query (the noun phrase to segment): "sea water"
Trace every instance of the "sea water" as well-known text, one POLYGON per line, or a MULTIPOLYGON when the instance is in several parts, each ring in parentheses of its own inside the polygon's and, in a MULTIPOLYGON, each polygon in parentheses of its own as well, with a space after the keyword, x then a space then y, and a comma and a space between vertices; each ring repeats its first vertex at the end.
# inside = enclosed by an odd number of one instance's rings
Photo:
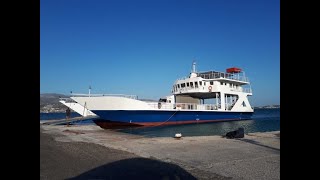
MULTIPOLYGON (((133 128, 119 129, 115 131, 117 131, 134 134, 141 135, 148 137, 173 137, 177 133, 181 133, 183 137, 186 136, 200 136, 221 135, 225 135, 228 131, 233 131, 239 128, 244 128, 245 133, 261 132, 276 131, 280 131, 280 108, 276 108, 274 109, 255 109, 254 113, 251 120, 247 120, 224 122, 201 123, 197 124, 176 125, 166 126, 145 127, 133 128)), ((65 113, 40 113, 40 120, 60 119, 65 118, 65 113)), ((94 124, 91 119, 85 120, 75 123, 79 125, 94 124)), ((70 117, 74 117, 81 116, 76 113, 72 113, 70 117)))
MULTIPOLYGON (((61 119, 65 119, 66 117, 66 113, 40 113, 40 121, 55 120, 61 119)), ((81 125, 94 124, 92 120, 93 119, 84 119, 86 120, 79 121, 76 123, 72 123, 74 124, 81 125)), ((71 118, 77 117, 81 117, 81 115, 75 112, 71 112, 70 117, 71 118)))

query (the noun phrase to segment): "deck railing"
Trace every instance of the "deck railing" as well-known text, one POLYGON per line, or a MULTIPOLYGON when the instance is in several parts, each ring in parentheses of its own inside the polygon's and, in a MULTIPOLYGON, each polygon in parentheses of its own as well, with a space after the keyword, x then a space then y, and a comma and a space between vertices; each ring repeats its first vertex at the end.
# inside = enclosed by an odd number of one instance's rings
POLYGON ((137 95, 133 95, 119 94, 73 94, 70 96, 80 96, 91 97, 95 97, 108 96, 123 97, 133 99, 138 99, 138 96, 137 95))
MULTIPOLYGON (((194 91, 203 92, 208 92, 208 90, 205 86, 202 86, 198 87, 188 87, 180 88, 176 91, 173 91, 173 93, 177 93, 179 92, 184 93, 189 91, 196 92, 194 91)), ((230 91, 241 92, 248 93, 252 93, 252 92, 251 88, 241 88, 243 89, 230 88, 230 91)))
MULTIPOLYGON (((197 73, 198 78, 199 77, 202 77, 204 79, 217 79, 222 78, 236 80, 245 82, 249 82, 249 78, 241 74, 242 75, 238 74, 227 73, 219 72, 214 72, 206 74, 197 73)), ((188 77, 182 77, 180 78, 176 79, 178 80, 184 80, 190 78, 188 77)))
POLYGON ((252 93, 252 89, 250 88, 243 88, 242 90, 240 89, 230 89, 230 91, 241 92, 248 93, 252 93))
POLYGON ((199 76, 205 79, 212 79, 223 78, 235 80, 247 82, 249 82, 249 78, 243 75, 227 73, 217 72, 213 72, 210 74, 202 74, 198 73, 198 77, 199 76))
POLYGON ((195 110, 217 110, 222 107, 221 106, 216 104, 204 104, 186 103, 174 103, 176 104, 170 103, 161 103, 155 102, 153 103, 148 103, 149 106, 156 109, 163 109, 167 110, 178 109, 195 110))

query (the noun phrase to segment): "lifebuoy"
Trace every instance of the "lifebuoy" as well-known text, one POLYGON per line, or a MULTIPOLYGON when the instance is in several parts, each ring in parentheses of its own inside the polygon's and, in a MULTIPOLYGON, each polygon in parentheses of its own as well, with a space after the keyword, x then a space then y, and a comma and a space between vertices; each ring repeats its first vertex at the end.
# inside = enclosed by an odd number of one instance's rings
POLYGON ((209 86, 208 89, 210 93, 212 90, 212 86, 209 86))

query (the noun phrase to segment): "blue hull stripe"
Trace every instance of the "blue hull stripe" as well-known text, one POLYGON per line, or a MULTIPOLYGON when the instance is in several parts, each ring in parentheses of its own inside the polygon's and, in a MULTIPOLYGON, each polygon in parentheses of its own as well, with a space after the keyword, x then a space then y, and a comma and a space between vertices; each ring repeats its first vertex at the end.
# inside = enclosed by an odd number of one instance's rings
POLYGON ((92 112, 96 114, 100 117, 102 121, 104 120, 108 121, 130 123, 159 123, 168 121, 168 122, 191 121, 198 121, 217 120, 221 121, 226 120, 234 120, 251 119, 253 112, 224 112, 202 111, 165 111, 143 110, 92 110, 92 112))

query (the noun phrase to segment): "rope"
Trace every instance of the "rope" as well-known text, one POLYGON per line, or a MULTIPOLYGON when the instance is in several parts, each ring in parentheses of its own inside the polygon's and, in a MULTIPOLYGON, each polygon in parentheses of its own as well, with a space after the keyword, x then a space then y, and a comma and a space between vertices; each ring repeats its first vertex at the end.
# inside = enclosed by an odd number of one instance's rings
POLYGON ((160 124, 152 126, 153 127, 159 126, 162 125, 170 120, 178 111, 174 111, 176 112, 170 116, 169 119, 168 119, 160 124))

